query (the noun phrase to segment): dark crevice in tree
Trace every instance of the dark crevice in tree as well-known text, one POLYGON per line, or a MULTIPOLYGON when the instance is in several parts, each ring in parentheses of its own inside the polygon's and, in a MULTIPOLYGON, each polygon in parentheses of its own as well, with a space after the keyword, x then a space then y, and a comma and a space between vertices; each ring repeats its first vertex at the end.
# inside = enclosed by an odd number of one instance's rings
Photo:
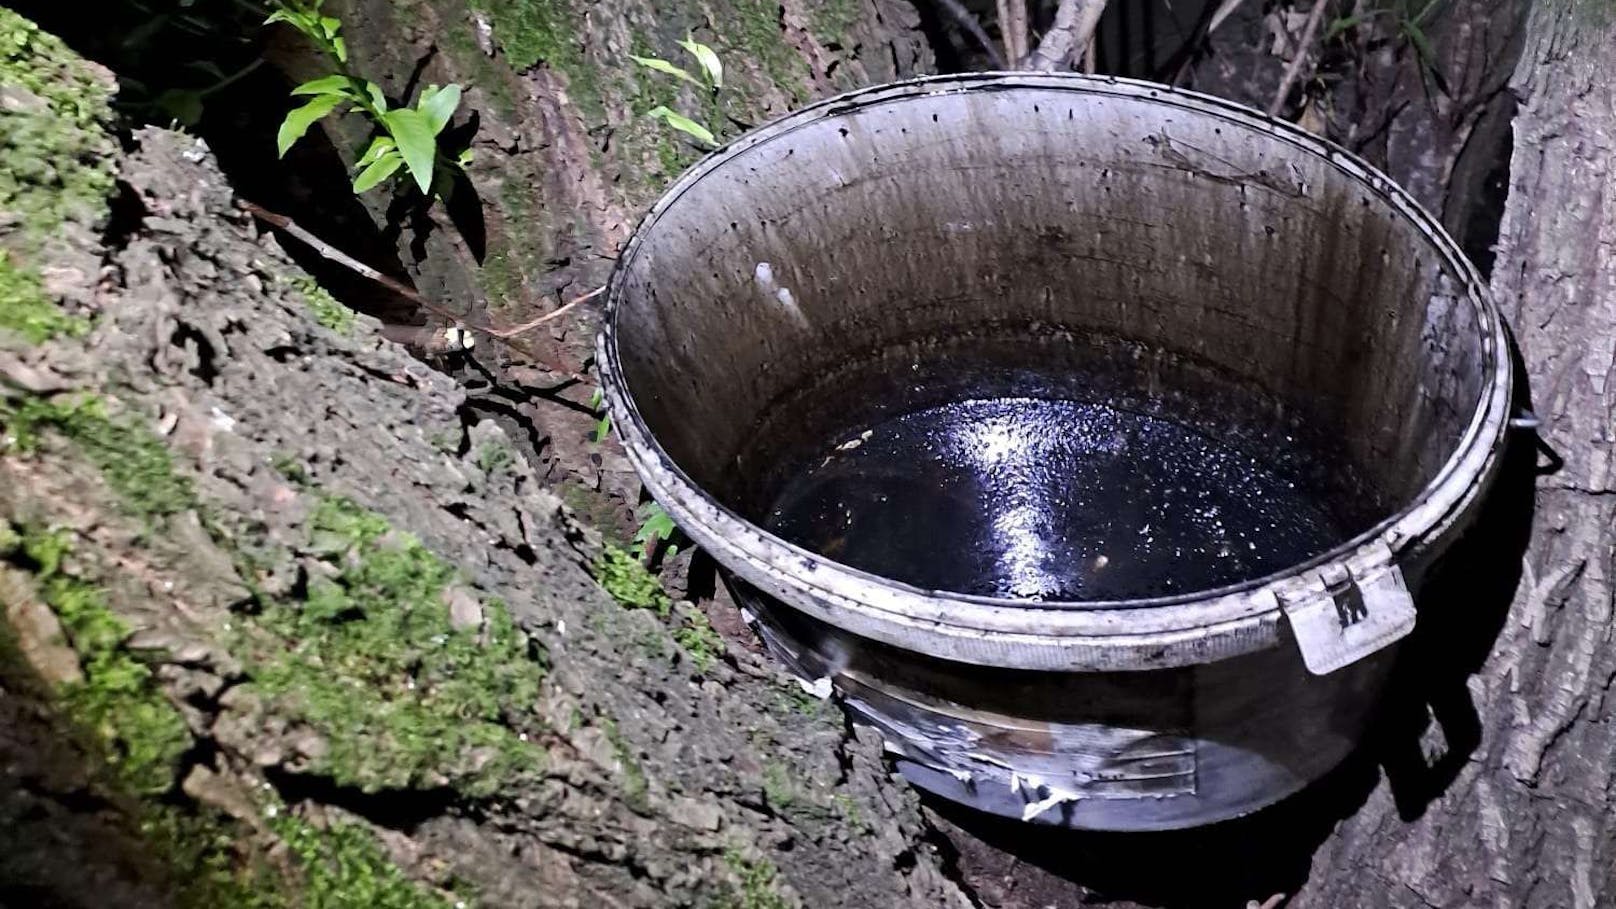
POLYGON ((463 813, 463 797, 451 787, 438 787, 370 792, 354 787, 341 785, 326 777, 294 773, 279 767, 269 767, 264 770, 266 780, 273 785, 282 799, 290 805, 308 802, 340 808, 382 828, 411 834, 423 823, 454 813, 463 813))

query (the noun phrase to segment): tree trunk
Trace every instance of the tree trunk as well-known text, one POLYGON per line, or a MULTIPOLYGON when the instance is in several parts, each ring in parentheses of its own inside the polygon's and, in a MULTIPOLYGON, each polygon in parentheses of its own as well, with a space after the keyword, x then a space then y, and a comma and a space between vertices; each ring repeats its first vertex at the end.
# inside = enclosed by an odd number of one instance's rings
MULTIPOLYGON (((1454 698, 1473 702, 1475 729, 1459 732, 1431 705, 1452 753, 1456 740, 1479 738, 1452 783, 1427 805, 1407 804, 1400 818, 1394 792, 1383 787, 1330 838, 1315 857, 1311 883, 1296 906, 1466 905, 1591 907, 1610 904, 1616 862, 1616 812, 1611 793, 1616 734, 1607 697, 1616 672, 1616 643, 1612 639, 1612 563, 1616 537, 1616 489, 1611 477, 1616 391, 1607 384, 1616 345, 1616 232, 1616 95, 1610 84, 1616 61, 1616 21, 1595 3, 1538 2, 1529 20, 1527 45, 1511 87, 1521 101, 1514 123, 1514 152, 1493 287, 1516 333, 1544 448, 1527 548, 1512 602, 1485 660, 1454 698)), ((1455 637, 1431 643, 1427 656, 1463 646, 1463 624, 1489 624, 1481 598, 1456 604, 1455 637)))
POLYGON ((476 901, 495 906, 965 906, 907 791, 890 783, 878 742, 744 649, 729 649, 691 605, 668 598, 644 570, 570 515, 491 421, 479 419, 456 383, 378 337, 375 320, 354 318, 315 286, 232 200, 231 186, 192 137, 148 127, 117 142, 105 132, 109 78, 9 11, 1 10, 3 101, 0 112, 0 418, 0 687, 0 904, 429 907, 476 901))

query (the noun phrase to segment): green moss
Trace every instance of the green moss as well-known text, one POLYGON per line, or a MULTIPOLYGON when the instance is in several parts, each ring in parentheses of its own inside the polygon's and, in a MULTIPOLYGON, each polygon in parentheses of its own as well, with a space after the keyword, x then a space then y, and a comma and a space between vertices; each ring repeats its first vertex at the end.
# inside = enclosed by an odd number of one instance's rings
POLYGON ((104 217, 113 180, 112 167, 114 146, 105 128, 112 120, 109 83, 66 48, 61 41, 10 10, 0 6, 0 84, 9 94, 8 103, 0 105, 0 210, 17 219, 19 230, 11 242, 28 256, 40 249, 69 219, 94 225, 104 217))
POLYGON ((680 647, 689 657, 698 672, 706 672, 724 651, 724 644, 722 639, 712 627, 705 614, 693 607, 686 610, 685 624, 674 630, 674 638, 680 647))
POLYGON ((806 100, 810 73, 807 62, 785 43, 781 21, 781 8, 777 0, 733 0, 734 19, 719 30, 725 42, 724 58, 754 61, 779 89, 790 92, 794 105, 806 100))
MULTIPOLYGON (((673 603, 656 576, 631 554, 616 544, 608 543, 593 568, 596 581, 621 605, 627 608, 651 610, 661 617, 668 618, 673 614, 673 603)), ((704 614, 692 607, 681 611, 672 633, 675 642, 688 657, 699 672, 706 672, 724 649, 723 641, 704 614)), ((663 656, 662 637, 641 641, 642 649, 655 658, 663 656)))
POLYGON ((150 669, 122 648, 131 630, 108 608, 102 590, 65 572, 63 562, 72 544, 63 533, 28 531, 21 535, 20 551, 27 568, 35 575, 40 597, 57 615, 70 644, 80 657, 83 680, 60 685, 59 694, 70 718, 95 735, 120 784, 137 795, 161 795, 172 788, 180 759, 192 742, 182 716, 155 687, 150 669))
POLYGON ((307 481, 308 477, 305 467, 296 457, 284 452, 277 452, 271 456, 271 467, 289 481, 297 483, 303 483, 307 481))
POLYGON ((832 801, 840 815, 850 824, 859 829, 867 832, 871 830, 863 812, 857 801, 852 797, 844 793, 837 793, 832 796, 832 801))
POLYGON ((101 473, 127 512, 147 519, 183 511, 194 506, 197 497, 189 480, 176 474, 170 454, 160 439, 131 415, 109 416, 101 399, 81 396, 51 399, 29 397, 16 404, 0 403, 0 421, 6 432, 5 447, 25 452, 35 449, 43 433, 54 432, 71 442, 101 473))
POLYGON ((836 43, 845 47, 852 46, 847 35, 859 19, 860 11, 858 0, 819 0, 810 6, 810 28, 817 40, 822 44, 836 43))
POLYGON ((486 443, 478 447, 476 455, 476 462, 479 468, 485 473, 494 473, 512 464, 516 458, 509 446, 499 443, 486 443))
POLYGON ((448 784, 472 796, 489 796, 511 777, 541 769, 544 753, 513 729, 530 723, 544 669, 527 638, 515 626, 503 604, 493 600, 482 603, 483 628, 455 629, 450 623, 445 593, 456 572, 407 534, 393 532, 384 519, 340 498, 322 500, 311 518, 310 550, 325 559, 333 576, 311 578, 304 602, 270 602, 258 622, 276 638, 272 647, 259 646, 253 661, 254 687, 277 701, 280 712, 311 727, 324 738, 328 749, 314 761, 314 771, 367 791, 448 784))
POLYGON ((286 280, 302 296, 315 319, 319 324, 339 334, 346 335, 351 334, 357 321, 355 313, 340 303, 333 297, 312 278, 306 275, 296 275, 286 280))
POLYGON ((721 897, 716 904, 719 909, 788 909, 790 903, 775 885, 780 872, 766 858, 750 859, 737 849, 730 849, 725 852, 725 862, 738 880, 721 897))
POLYGON ((488 15, 495 36, 512 68, 520 73, 542 62, 567 75, 570 94, 581 110, 590 117, 599 118, 603 111, 598 86, 583 54, 581 39, 584 33, 584 22, 564 0, 471 0, 470 6, 488 15))
POLYGON ((292 896, 292 890, 261 849, 242 849, 252 834, 243 825, 209 808, 195 814, 167 803, 149 803, 139 826, 147 847, 171 870, 170 876, 177 890, 176 904, 187 909, 215 909, 220 906, 235 909, 288 909, 299 904, 292 896))
POLYGON ((626 551, 614 544, 607 544, 594 568, 596 580, 619 604, 630 608, 651 609, 661 616, 668 616, 672 607, 672 602, 656 577, 626 551))
POLYGON ((33 271, 14 265, 4 250, 0 250, 0 332, 8 332, 20 336, 27 344, 37 345, 58 336, 78 337, 86 333, 91 326, 88 320, 70 316, 47 298, 39 278, 33 271))
POLYGON ((337 823, 320 829, 292 815, 277 813, 269 824, 298 860, 302 877, 301 896, 304 909, 446 909, 457 903, 410 880, 390 861, 369 829, 355 824, 337 823))
POLYGON ((768 760, 764 765, 762 778, 764 794, 770 806, 777 810, 788 808, 797 800, 796 787, 792 781, 790 772, 784 765, 768 760))
POLYGON ((469 87, 479 88, 491 103, 496 113, 506 120, 511 120, 516 112, 515 99, 505 73, 482 52, 472 31, 471 17, 439 19, 441 30, 436 37, 439 43, 461 72, 465 73, 469 87))
POLYGON ((630 746, 622 736, 615 722, 608 717, 602 721, 602 729, 613 747, 623 778, 622 794, 625 802, 631 809, 641 813, 649 813, 649 782, 643 767, 635 757, 630 746))

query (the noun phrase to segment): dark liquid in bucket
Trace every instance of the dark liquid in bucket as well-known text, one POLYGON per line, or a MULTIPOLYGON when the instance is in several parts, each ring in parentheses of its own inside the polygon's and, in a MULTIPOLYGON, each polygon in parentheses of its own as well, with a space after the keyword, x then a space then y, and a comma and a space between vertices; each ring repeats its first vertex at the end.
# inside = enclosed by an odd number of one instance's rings
POLYGON ((1337 526, 1315 497, 1262 462, 1179 423, 1090 403, 1017 397, 955 401, 897 416, 836 440, 785 483, 764 522, 777 535, 844 564, 921 587, 960 593, 1045 600, 1112 600, 1192 593, 1263 576, 1317 556, 1342 538, 1337 526))

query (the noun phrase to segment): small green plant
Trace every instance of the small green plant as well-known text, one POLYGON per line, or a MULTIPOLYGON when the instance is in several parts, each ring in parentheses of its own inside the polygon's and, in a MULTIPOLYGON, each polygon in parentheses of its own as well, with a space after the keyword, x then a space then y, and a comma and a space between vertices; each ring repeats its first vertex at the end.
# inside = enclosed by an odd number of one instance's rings
POLYGON ((318 324, 339 334, 346 335, 352 332, 357 320, 355 313, 341 304, 312 278, 306 275, 299 275, 288 279, 289 284, 301 294, 318 324))
POLYGON ((1418 0, 1394 0, 1394 5, 1372 9, 1332 20, 1326 29, 1323 41, 1328 41, 1350 30, 1382 17, 1392 17, 1395 24, 1395 34, 1398 41, 1405 42, 1413 48, 1421 64, 1421 82, 1432 82, 1445 94, 1447 87, 1433 48, 1424 29, 1443 0, 1427 0, 1416 11, 1411 4, 1418 0))
POLYGON ((413 107, 393 107, 378 84, 355 74, 350 67, 340 19, 321 13, 322 0, 293 0, 278 2, 265 24, 284 23, 305 35, 326 57, 337 72, 303 83, 292 90, 292 96, 310 99, 287 114, 276 137, 279 154, 283 157, 317 120, 355 110, 369 119, 376 134, 357 162, 353 190, 361 194, 405 170, 427 198, 446 196, 456 173, 470 162, 469 148, 452 157, 441 152, 437 141, 460 104, 462 89, 458 84, 427 86, 413 107))
POLYGON ((607 544, 594 567, 595 580, 621 605, 629 608, 654 610, 660 617, 670 614, 672 602, 656 577, 649 572, 641 562, 628 552, 615 545, 607 544))
POLYGON ((601 444, 610 433, 611 427, 611 419, 609 413, 604 409, 603 391, 597 388, 590 400, 589 406, 592 413, 596 413, 600 415, 591 437, 593 442, 597 444, 601 444))
POLYGON ((790 904, 778 890, 777 883, 779 872, 766 858, 750 859, 739 850, 733 848, 726 851, 724 860, 736 878, 738 888, 729 890, 717 905, 722 909, 786 909, 790 904))
MULTIPOLYGON (((629 55, 632 60, 641 66, 688 83, 715 95, 723 88, 723 66, 715 51, 691 37, 678 42, 696 61, 701 73, 700 79, 682 67, 660 58, 629 55)), ((663 105, 659 105, 647 112, 646 116, 663 121, 668 126, 690 136, 708 147, 717 146, 717 139, 709 129, 694 120, 663 105)))
MULTIPOLYGON (((671 539, 677 528, 671 517, 659 503, 652 501, 641 505, 638 513, 642 521, 633 539, 635 557, 644 563, 648 563, 661 547, 671 539)), ((672 558, 678 553, 678 545, 668 544, 663 553, 665 558, 672 558)))

